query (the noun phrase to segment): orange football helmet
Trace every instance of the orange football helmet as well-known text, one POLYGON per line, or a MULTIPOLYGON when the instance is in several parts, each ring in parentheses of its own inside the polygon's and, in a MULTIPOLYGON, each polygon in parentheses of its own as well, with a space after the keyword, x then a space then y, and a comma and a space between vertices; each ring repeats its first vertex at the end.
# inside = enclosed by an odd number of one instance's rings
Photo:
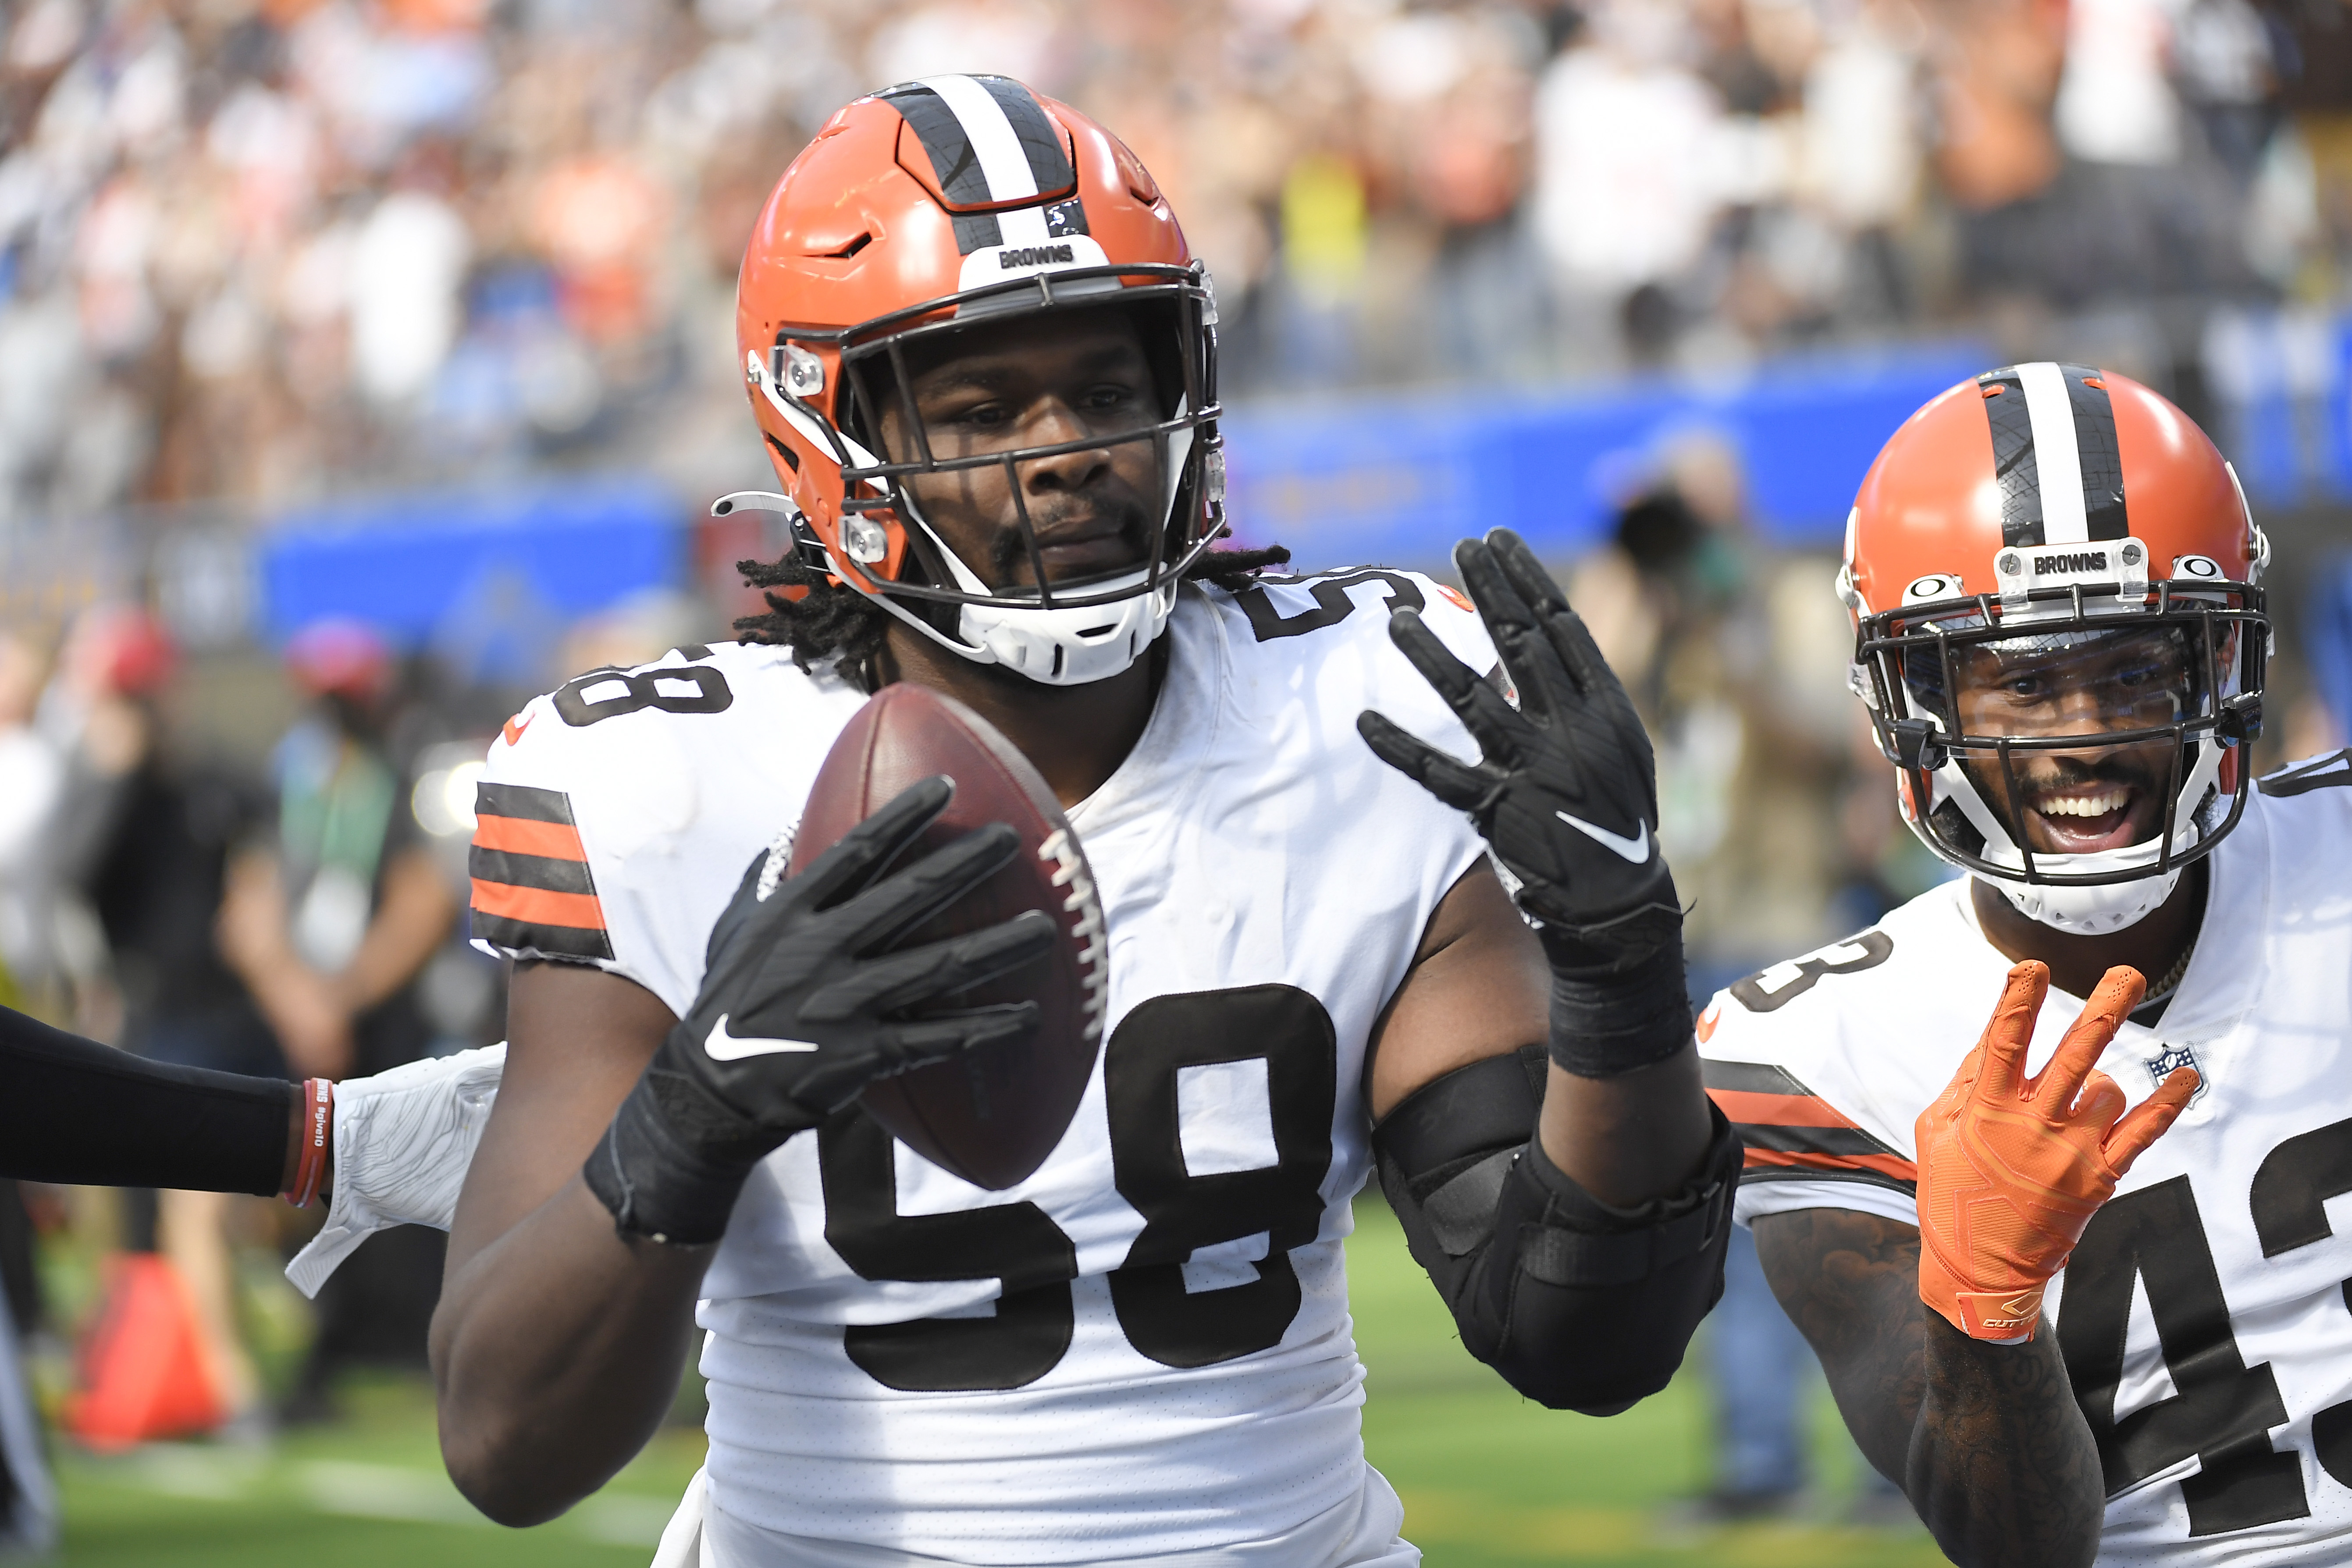
POLYGON ((1991 881, 2025 914, 2062 930, 2097 933, 2126 927, 2164 902, 2187 865, 2210 852, 2242 816, 2250 781, 2242 747, 2259 733, 2269 628, 2259 583, 2270 550, 2231 468, 2198 426, 2165 398, 2124 375, 2045 361, 1994 370, 1945 392, 1914 415, 1885 445, 1864 480, 1849 519, 1838 591, 1856 620, 1852 682, 1897 774, 1904 818, 1938 857, 1991 881), (2161 827, 2134 828, 2133 789, 2135 780, 2162 802, 2161 827), (1998 700, 1980 699, 1981 672, 1963 711, 1963 669, 1997 671, 1998 700), (2029 798, 2042 802, 2044 847, 2032 847, 2023 818, 2029 798), (2143 772, 2158 746, 2169 748, 2168 777, 2143 772), (2028 794, 2024 769, 2070 782, 2028 794), (2000 715, 2032 710, 2037 721, 2010 723, 2000 715), (2052 837, 2084 847, 2053 851, 2052 837))
POLYGON ((1100 679, 1123 668, 1164 628, 1179 581, 1223 529, 1223 459, 1218 432, 1213 288, 1151 176, 1127 146, 1092 120, 1003 77, 947 75, 862 97, 839 110, 788 168, 758 219, 739 279, 738 335, 753 408, 786 498, 729 497, 717 510, 751 502, 787 511, 802 559, 958 654, 1059 685, 1100 679), (1109 303, 1136 310, 1163 395, 1158 421, 1112 437, 963 458, 936 458, 907 392, 907 347, 917 341, 1013 316, 1033 316, 1046 331, 1059 314, 1109 303), (1021 462, 1140 439, 1155 443, 1168 510, 1142 569, 1092 582, 1047 584, 1020 483, 1010 486, 1038 587, 992 590, 929 525, 905 481, 911 476, 1021 462), (900 400, 913 450, 886 451, 878 412, 885 398, 900 400))

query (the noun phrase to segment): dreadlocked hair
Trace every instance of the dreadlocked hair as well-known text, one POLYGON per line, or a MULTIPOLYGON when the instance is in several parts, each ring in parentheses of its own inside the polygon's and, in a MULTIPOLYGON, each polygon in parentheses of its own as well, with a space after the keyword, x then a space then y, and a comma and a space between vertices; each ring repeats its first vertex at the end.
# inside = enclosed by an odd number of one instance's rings
MULTIPOLYGON (((776 562, 739 561, 736 567, 747 584, 762 590, 768 612, 737 619, 733 626, 744 642, 790 647, 795 662, 803 671, 829 660, 842 679, 866 689, 873 689, 872 659, 882 648, 890 616, 866 596, 834 580, 823 568, 806 564, 789 552, 776 562)), ((1244 591, 1260 571, 1290 563, 1291 552, 1278 544, 1260 549, 1212 549, 1187 568, 1184 579, 1205 581, 1229 592, 1244 591)))

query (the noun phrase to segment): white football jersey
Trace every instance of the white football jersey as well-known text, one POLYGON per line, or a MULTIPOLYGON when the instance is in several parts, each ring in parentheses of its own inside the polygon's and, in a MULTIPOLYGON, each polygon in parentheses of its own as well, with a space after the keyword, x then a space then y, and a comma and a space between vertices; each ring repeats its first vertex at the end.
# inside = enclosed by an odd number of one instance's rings
MULTIPOLYGON (((1375 758, 1354 727, 1368 706, 1466 757, 1476 748, 1387 637, 1389 607, 1410 604, 1472 668, 1491 668, 1494 652, 1466 600, 1422 575, 1359 572, 1181 595, 1165 681, 1145 733, 1110 780, 1069 814, 1096 874, 1109 935, 1109 1004, 1101 1057, 1073 1124, 1045 1164, 1018 1187, 990 1193, 934 1167, 855 1109, 782 1146, 751 1179, 705 1281, 710 1500, 722 1514, 763 1531, 984 1564, 1091 1563, 1205 1552, 1276 1540, 1320 1517, 1352 1520, 1368 1484, 1341 1242, 1369 1163, 1363 1048, 1441 898, 1484 852, 1473 825, 1375 758)), ((531 703, 491 749, 476 843, 475 936, 493 952, 591 962, 646 986, 682 1016, 698 989, 709 932, 750 862, 794 825, 829 743, 865 699, 827 674, 803 674, 779 647, 688 647, 635 671, 591 673, 531 703)))
MULTIPOLYGON (((2194 1065, 2204 1082, 2187 1111, 2137 1163, 2091 1224, 2044 1301, 2100 1450, 2109 1494, 2100 1563, 2352 1563, 2352 751, 2263 780, 2235 832, 2215 850, 2204 926, 2181 984, 2153 1029, 2126 1023, 2098 1064, 2137 1105, 2178 1065, 2194 1065)), ((1716 996, 1699 1022, 1708 1089, 1748 1144, 1738 1217, 1811 1207, 1852 1208, 1916 1223, 1915 1124, 1983 1034, 2011 963, 1981 936, 1963 879, 1929 891, 1857 936, 1738 982, 1716 996)), ((2083 1006, 2053 990, 2040 1017, 2027 1068, 2038 1072, 2083 1006)))

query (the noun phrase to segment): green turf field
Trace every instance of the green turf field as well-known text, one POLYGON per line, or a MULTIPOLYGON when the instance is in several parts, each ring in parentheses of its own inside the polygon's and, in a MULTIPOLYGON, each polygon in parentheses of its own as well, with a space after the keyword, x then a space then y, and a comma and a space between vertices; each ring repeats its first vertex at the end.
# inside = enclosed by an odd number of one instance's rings
MULTIPOLYGON (((1687 1375, 1664 1394, 1607 1422, 1546 1412, 1519 1399, 1461 1351, 1442 1305, 1407 1255, 1392 1217, 1373 1200, 1360 1205, 1360 1231, 1350 1248, 1351 1288, 1370 1384, 1366 1446, 1406 1500, 1408 1535, 1423 1547, 1432 1568, 1508 1568, 1555 1563, 1624 1568, 1706 1564, 1736 1568, 1919 1568, 1942 1562, 1923 1533, 1774 1523, 1695 1535, 1661 1521, 1659 1506, 1704 1484, 1702 1391, 1687 1375)), ((116 1459, 60 1456, 68 1521, 66 1562, 75 1568, 381 1568, 425 1563, 436 1568, 641 1568, 701 1449, 698 1433, 674 1428, 602 1493, 551 1525, 521 1532, 486 1522, 456 1494, 438 1467, 428 1395, 419 1384, 385 1381, 352 1390, 352 1419, 330 1430, 289 1435, 265 1452, 200 1444, 155 1446, 116 1459)), ((1859 1464, 1824 1405, 1820 1417, 1824 1516, 1832 1514, 1859 1464)))

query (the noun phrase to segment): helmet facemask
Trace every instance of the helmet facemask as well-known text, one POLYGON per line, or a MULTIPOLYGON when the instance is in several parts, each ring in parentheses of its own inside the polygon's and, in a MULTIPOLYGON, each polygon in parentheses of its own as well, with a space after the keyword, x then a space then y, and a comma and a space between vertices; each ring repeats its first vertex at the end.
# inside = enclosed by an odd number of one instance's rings
POLYGON ((1214 304, 1204 269, 1197 264, 1065 268, 966 291, 835 332, 780 332, 762 390, 820 426, 840 458, 843 499, 838 539, 822 542, 828 571, 929 639, 976 662, 998 664, 1046 685, 1079 685, 1122 671, 1165 630, 1180 583, 1223 529, 1223 458, 1216 426, 1214 304), (1060 443, 956 456, 924 420, 913 393, 922 359, 952 353, 956 339, 976 328, 1019 321, 1042 336, 1068 329, 1078 311, 1129 312, 1151 372, 1158 405, 1141 424, 1060 443), (1139 498, 1141 561, 1105 573, 1055 582, 1048 571, 1023 469, 1072 452, 1128 447, 1152 447, 1157 493, 1139 498), (1011 500, 1014 534, 992 562, 966 560, 927 515, 916 490, 924 479, 1001 468, 1011 500), (837 356, 832 419, 808 401, 778 395, 799 368, 804 380, 824 377, 821 350, 837 356), (1025 565, 1026 583, 1005 582, 1025 565))
POLYGON ((2193 590, 2074 586, 1919 603, 1863 619, 1856 668, 1883 750, 1902 769, 1906 819, 1937 855, 1990 881, 2027 916, 2067 932, 2093 935, 2126 928, 2164 904, 2186 867, 2210 852, 2242 816, 2251 778, 2242 749, 2258 731, 2267 624, 2252 584, 2200 582, 2193 590))

